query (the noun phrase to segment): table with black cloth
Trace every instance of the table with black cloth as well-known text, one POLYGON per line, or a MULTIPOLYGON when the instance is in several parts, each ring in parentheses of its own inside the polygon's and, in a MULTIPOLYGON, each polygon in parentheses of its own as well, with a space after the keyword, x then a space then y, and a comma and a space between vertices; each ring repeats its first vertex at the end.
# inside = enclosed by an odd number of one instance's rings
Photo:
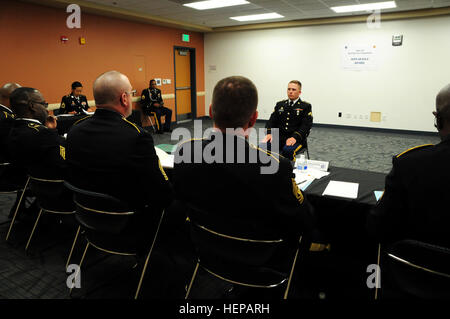
POLYGON ((319 236, 313 242, 330 244, 330 249, 322 252, 310 252, 307 256, 303 255, 303 274, 296 285, 314 293, 324 292, 328 298, 337 299, 352 299, 373 300, 375 291, 367 287, 366 281, 369 275, 367 268, 370 264, 377 264, 378 243, 369 237, 366 228, 366 219, 369 212, 377 203, 374 192, 384 190, 386 174, 354 169, 335 167, 329 167, 330 174, 318 180, 313 181, 304 193, 314 208, 318 221, 319 236), (336 181, 359 183, 358 196, 354 199, 323 195, 324 191, 331 180, 336 181))
POLYGON ((329 170, 330 174, 318 180, 313 181, 309 187, 305 190, 306 197, 314 207, 318 221, 318 227, 324 236, 321 241, 326 242, 361 244, 367 240, 366 221, 367 215, 377 202, 373 191, 380 191, 384 190, 384 186, 386 174, 382 173, 338 167, 331 167, 329 170), (357 199, 351 199, 326 195, 322 195, 328 184, 331 180, 336 181, 359 183, 357 199))
POLYGON ((57 127, 58 133, 59 135, 63 135, 67 133, 74 124, 75 122, 88 116, 90 115, 82 114, 78 114, 80 115, 63 115, 57 116, 57 127))

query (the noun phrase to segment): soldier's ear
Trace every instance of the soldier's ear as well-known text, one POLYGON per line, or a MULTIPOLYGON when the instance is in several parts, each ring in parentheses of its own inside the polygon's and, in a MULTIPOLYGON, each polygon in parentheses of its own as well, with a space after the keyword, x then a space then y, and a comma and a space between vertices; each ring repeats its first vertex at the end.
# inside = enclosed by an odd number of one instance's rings
POLYGON ((258 111, 255 111, 251 117, 249 121, 248 128, 249 128, 253 127, 256 123, 258 116, 258 111))
POLYGON ((211 119, 213 118, 212 113, 212 104, 210 104, 209 109, 209 115, 211 119))

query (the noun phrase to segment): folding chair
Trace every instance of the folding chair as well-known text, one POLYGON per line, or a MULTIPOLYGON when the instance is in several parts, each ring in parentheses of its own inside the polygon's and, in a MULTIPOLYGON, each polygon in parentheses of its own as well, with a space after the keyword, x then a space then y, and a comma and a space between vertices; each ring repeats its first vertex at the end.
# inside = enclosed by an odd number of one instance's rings
POLYGON ((385 250, 383 268, 386 272, 388 279, 393 285, 394 288, 411 297, 426 299, 450 299, 450 249, 414 240, 402 240, 391 245, 385 250))
MULTIPOLYGON (((17 205, 6 236, 6 240, 7 242, 9 238, 14 224, 22 203, 26 190, 27 190, 30 179, 28 176, 23 187, 20 187, 12 184, 6 183, 4 186, 2 182, 2 186, 0 188, 0 194, 11 194, 21 192, 19 200, 17 201, 17 205)), ((2 166, 6 166, 11 165, 8 163, 2 163, 2 166)))
MULTIPOLYGON (((41 218, 42 214, 47 213, 61 215, 75 215, 75 206, 72 199, 72 193, 64 185, 64 181, 62 180, 44 179, 31 176, 29 186, 33 194, 36 196, 38 205, 40 210, 33 227, 24 250, 27 251, 31 242, 33 236, 41 218)), ((70 254, 68 258, 70 260, 70 254)))
POLYGON ((299 238, 299 244, 294 255, 286 258, 292 258, 292 263, 289 271, 282 273, 276 270, 272 269, 268 266, 268 262, 277 250, 284 247, 284 239, 254 239, 237 237, 215 231, 195 222, 191 221, 191 236, 198 255, 197 263, 184 299, 188 299, 199 268, 200 267, 215 277, 230 283, 241 286, 257 288, 276 288, 286 283, 283 298, 287 299, 295 267, 298 257, 302 237, 299 238))
MULTIPOLYGON (((80 270, 85 259, 89 247, 93 247, 100 251, 111 255, 132 256, 137 257, 136 245, 131 243, 123 232, 131 217, 135 212, 128 207, 128 205, 120 200, 109 195, 80 189, 68 183, 64 183, 67 187, 74 192, 74 200, 76 207, 76 218, 80 225, 87 243, 84 249, 82 257, 78 265, 80 270)), ((138 298, 149 262, 158 234, 164 215, 164 211, 162 211, 156 231, 153 238, 152 243, 144 263, 134 298, 138 298)), ((77 240, 78 233, 74 240, 73 248, 77 240)), ((75 281, 78 275, 78 270, 75 275, 75 281)), ((70 294, 73 292, 71 287, 70 294)))

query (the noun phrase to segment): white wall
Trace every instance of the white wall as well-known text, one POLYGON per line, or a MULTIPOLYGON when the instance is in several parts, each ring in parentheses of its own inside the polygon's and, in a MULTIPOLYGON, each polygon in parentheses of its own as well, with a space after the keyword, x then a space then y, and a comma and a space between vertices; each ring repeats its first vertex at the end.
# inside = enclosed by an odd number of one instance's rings
POLYGON ((425 131, 435 131, 432 112, 435 107, 435 97, 437 92, 450 81, 450 16, 432 18, 382 22, 380 29, 369 29, 365 23, 302 27, 280 29, 219 33, 210 33, 205 35, 205 61, 206 107, 209 108, 214 86, 220 79, 232 75, 242 75, 251 79, 259 89, 259 119, 268 119, 276 102, 286 98, 287 83, 294 78, 300 80, 303 85, 302 98, 312 104, 315 123, 331 124, 425 131), (346 44, 372 44, 377 45, 379 57, 379 68, 371 71, 349 71, 342 68, 341 56, 342 46, 346 44), (392 35, 403 34, 403 47, 392 47, 392 35), (378 123, 369 121, 371 111, 382 112, 383 121, 378 123), (338 118, 338 112, 342 112, 344 117, 338 118), (210 70, 210 66, 216 66, 216 71, 210 70), (351 118, 347 119, 347 114, 351 114, 351 118))

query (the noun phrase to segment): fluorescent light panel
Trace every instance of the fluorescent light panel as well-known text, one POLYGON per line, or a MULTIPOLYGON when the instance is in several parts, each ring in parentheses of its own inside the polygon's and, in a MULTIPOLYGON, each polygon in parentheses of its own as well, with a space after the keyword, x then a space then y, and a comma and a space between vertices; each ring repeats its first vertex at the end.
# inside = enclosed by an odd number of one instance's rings
POLYGON ((366 4, 354 5, 331 7, 331 9, 337 13, 353 12, 362 11, 368 11, 386 9, 396 8, 397 6, 395 1, 389 1, 385 2, 382 2, 366 4))
POLYGON ((203 10, 219 8, 239 5, 248 4, 249 2, 245 0, 211 0, 207 1, 204 1, 194 2, 182 5, 185 6, 193 8, 199 10, 203 10))
POLYGON ((266 14, 261 14, 242 16, 231 17, 229 18, 235 20, 240 21, 252 21, 259 20, 274 19, 281 18, 285 17, 277 13, 264 13, 266 14))

